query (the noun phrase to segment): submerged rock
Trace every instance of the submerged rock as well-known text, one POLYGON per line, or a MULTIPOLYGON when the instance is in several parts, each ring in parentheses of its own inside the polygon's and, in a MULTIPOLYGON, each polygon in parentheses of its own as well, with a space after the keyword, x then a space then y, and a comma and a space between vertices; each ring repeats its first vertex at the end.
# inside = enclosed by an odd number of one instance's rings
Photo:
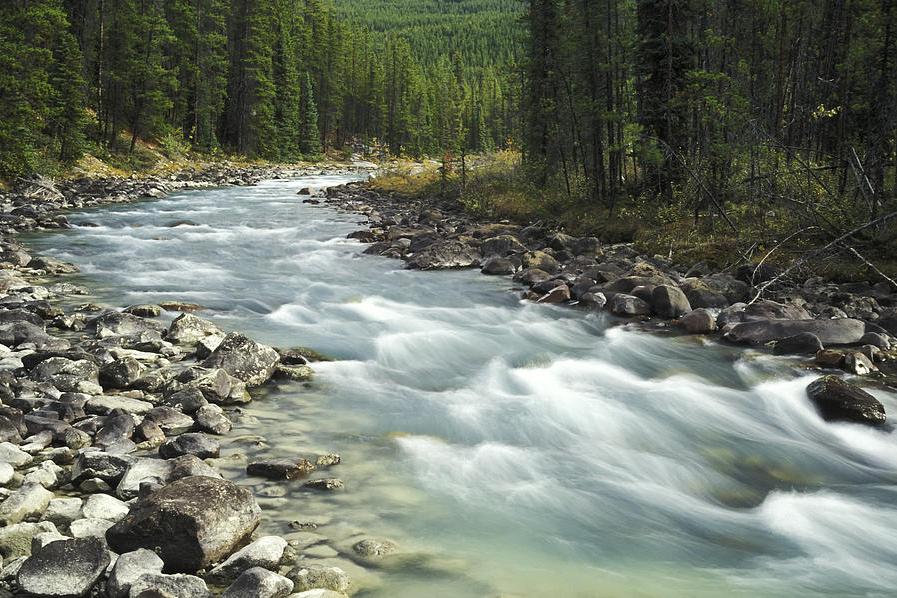
POLYGON ((306 476, 316 469, 314 465, 305 459, 300 459, 296 461, 285 459, 277 459, 250 463, 247 467, 247 474, 253 476, 264 477, 269 479, 282 480, 293 480, 306 476))
POLYGON ((111 548, 118 552, 127 552, 142 548, 153 549, 164 560, 166 570, 177 572, 195 571, 227 557, 249 537, 260 521, 260 509, 250 491, 222 479, 200 476, 190 476, 173 482, 152 493, 132 510, 128 516, 108 530, 106 537, 111 548))
POLYGON ((827 375, 814 381, 807 388, 808 396, 816 406, 821 416, 827 421, 844 421, 876 426, 886 423, 886 415, 884 407, 877 399, 867 392, 846 382, 837 376, 827 375))

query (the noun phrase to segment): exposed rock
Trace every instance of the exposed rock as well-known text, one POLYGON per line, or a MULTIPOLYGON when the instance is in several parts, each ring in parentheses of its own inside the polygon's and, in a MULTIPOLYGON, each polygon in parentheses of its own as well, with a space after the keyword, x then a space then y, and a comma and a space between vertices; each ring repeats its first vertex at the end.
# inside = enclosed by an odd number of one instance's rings
POLYGON ((165 459, 170 459, 184 455, 194 455, 201 459, 218 457, 220 452, 220 445, 216 440, 203 433, 186 433, 164 442, 159 448, 159 455, 165 459))
POLYGON ((128 388, 135 382, 143 376, 144 368, 136 359, 129 357, 123 358, 112 362, 104 366, 99 373, 99 380, 104 388, 110 388, 123 389, 128 388))
POLYGON ((698 308, 682 316, 679 320, 679 324, 690 334, 709 334, 717 329, 716 319, 710 312, 703 308, 698 308))
POLYGON ((207 337, 211 336, 224 337, 225 333, 222 331, 213 323, 188 313, 184 313, 176 318, 171 324, 165 338, 174 343, 187 345, 194 344, 207 337))
POLYGON ((84 596, 94 587, 110 563, 111 558, 102 541, 92 538, 54 541, 46 545, 37 553, 24 562, 17 575, 17 580, 21 589, 29 594, 37 596, 84 596))
POLYGON ((157 406, 150 410, 146 415, 147 418, 155 422, 167 436, 172 436, 185 433, 193 428, 194 422, 193 418, 171 407, 163 406, 157 406))
POLYGON ((310 380, 314 377, 314 372, 312 368, 306 365, 288 365, 278 364, 275 369, 274 377, 280 379, 291 380, 297 382, 305 382, 310 380))
POLYGON ((684 292, 676 286, 661 285, 654 288, 651 295, 651 306, 655 314, 661 317, 670 319, 679 317, 693 310, 684 292))
POLYGON ((611 307, 611 312, 617 315, 629 317, 643 315, 647 315, 651 313, 651 308, 646 302, 634 296, 622 293, 618 293, 613 296, 610 303, 611 307))
POLYGON ((203 367, 210 368, 219 368, 250 386, 255 386, 263 384, 270 379, 280 358, 276 351, 272 348, 258 343, 239 333, 230 333, 203 363, 203 367))
POLYGON ((808 332, 804 332, 776 341, 773 352, 777 355, 786 355, 790 354, 797 355, 815 355, 824 348, 822 343, 816 335, 808 332))
POLYGON ((889 339, 883 334, 872 332, 868 332, 861 338, 859 342, 864 345, 871 345, 884 351, 888 351, 891 349, 892 345, 889 339))
POLYGON ((42 520, 51 522, 60 528, 67 529, 72 522, 81 517, 82 499, 75 497, 58 497, 50 500, 47 508, 43 514, 42 520))
POLYGON ((408 263, 410 267, 424 270, 437 269, 449 269, 470 267, 479 264, 480 254, 477 249, 463 242, 456 240, 447 240, 445 241, 438 241, 425 248, 411 257, 408 263))
POLYGON ((844 381, 836 376, 829 375, 816 380, 807 387, 808 396, 816 406, 821 416, 827 421, 842 421, 860 423, 875 426, 883 425, 886 421, 886 413, 883 405, 869 393, 844 381))
POLYGON ((0 462, 8 463, 15 467, 21 467, 31 462, 33 458, 17 446, 9 442, 2 442, 0 445, 0 462))
POLYGON ((283 598, 289 596, 294 588, 294 583, 289 579, 259 566, 245 570, 237 579, 221 596, 225 598, 283 598))
POLYGON ((315 465, 320 468, 325 468, 340 464, 341 462, 341 455, 333 453, 328 453, 330 454, 319 455, 316 459, 315 465))
POLYGON ((582 295, 579 299, 579 305, 588 309, 597 311, 603 309, 607 303, 606 296, 600 292, 593 293, 589 292, 582 295))
POLYGON ((159 573, 144 573, 131 583, 128 596, 132 598, 213 598, 203 580, 197 576, 183 574, 167 575, 159 573))
POLYGON ((224 435, 232 429, 232 423, 224 413, 223 409, 217 405, 212 404, 208 404, 201 407, 196 411, 195 416, 196 424, 199 430, 218 435, 224 435))
POLYGON ((119 555, 109 576, 106 587, 109 598, 127 598, 132 584, 144 574, 161 574, 164 564, 162 560, 152 550, 142 549, 119 555))
POLYGON ((72 471, 72 480, 77 481, 93 478, 98 478, 114 484, 120 480, 132 462, 132 458, 94 450, 87 450, 77 455, 72 471))
POLYGON ((159 332, 164 329, 161 324, 132 314, 120 312, 107 312, 90 321, 88 325, 88 330, 94 330, 98 338, 107 338, 117 336, 138 336, 143 333, 150 332, 159 332))
POLYGON ((37 483, 29 483, 10 494, 0 505, 0 524, 7 525, 18 523, 26 519, 39 517, 47 508, 54 494, 37 483))
POLYGON ((260 521, 260 510, 251 492, 222 479, 199 476, 191 476, 173 482, 152 493, 127 516, 108 531, 106 536, 111 548, 119 553, 144 548, 154 549, 166 564, 166 569, 172 571, 195 571, 227 557, 250 536, 260 521))
POLYGON ((486 260, 482 267, 481 272, 486 275, 509 275, 514 273, 515 269, 514 263, 509 259, 502 257, 493 257, 486 260))
POLYGON ((344 487, 344 483, 340 480, 335 478, 326 478, 320 479, 310 480, 304 483, 303 486, 311 489, 327 491, 331 491, 340 489, 344 487))
POLYGON ((550 255, 542 251, 534 251, 523 254, 522 259, 523 268, 540 270, 552 274, 557 273, 560 269, 560 265, 556 259, 550 255))
POLYGON ((124 502, 106 494, 94 494, 86 498, 83 503, 82 510, 82 515, 86 518, 105 519, 113 522, 117 522, 127 515, 129 511, 129 506, 124 502))
POLYGON ((296 461, 285 459, 262 461, 250 463, 247 467, 247 474, 253 476, 264 477, 269 479, 282 480, 293 480, 306 476, 316 469, 314 465, 305 459, 300 459, 296 461))
POLYGON ((499 235, 499 236, 488 238, 483 241, 480 248, 481 252, 484 257, 497 257, 504 258, 510 254, 525 253, 528 249, 517 238, 511 235, 499 235))
POLYGON ((557 304, 569 301, 571 297, 569 287, 565 284, 559 284, 540 297, 537 301, 537 303, 557 304))
POLYGON ((12 525, 0 526, 0 555, 5 559, 30 556, 31 552, 32 540, 36 535, 47 532, 58 532, 54 524, 48 521, 38 523, 20 523, 12 525))
POLYGON ((161 316, 161 306, 148 304, 132 305, 123 311, 123 312, 145 318, 153 318, 161 316))
POLYGON ((351 582, 349 575, 344 571, 337 567, 315 564, 303 566, 298 566, 288 572, 286 576, 294 582, 294 591, 301 592, 314 589, 324 589, 344 593, 348 592, 351 582))
POLYGON ((259 567, 271 570, 276 570, 287 547, 287 541, 277 536, 265 536, 255 541, 234 553, 222 563, 211 570, 208 575, 217 580, 235 579, 242 571, 254 567, 259 567))
POLYGON ((106 415, 115 410, 126 412, 135 415, 146 415, 154 408, 153 404, 142 400, 116 395, 103 395, 92 397, 85 402, 85 411, 90 414, 106 415))
POLYGON ((732 342, 743 344, 764 344, 771 341, 784 339, 803 333, 814 334, 824 346, 853 344, 859 342, 865 333, 865 325, 862 321, 851 319, 825 320, 761 320, 744 322, 736 325, 725 334, 725 338, 732 342))
POLYGON ((827 350, 819 350, 815 356, 815 363, 823 367, 830 368, 841 368, 844 361, 844 355, 841 351, 827 350))
POLYGON ((84 518, 72 522, 69 529, 72 536, 76 538, 94 538, 103 539, 107 531, 114 523, 108 519, 90 518, 84 518))
POLYGON ((865 375, 879 370, 868 356, 861 352, 852 351, 845 354, 842 366, 847 372, 857 375, 865 375))

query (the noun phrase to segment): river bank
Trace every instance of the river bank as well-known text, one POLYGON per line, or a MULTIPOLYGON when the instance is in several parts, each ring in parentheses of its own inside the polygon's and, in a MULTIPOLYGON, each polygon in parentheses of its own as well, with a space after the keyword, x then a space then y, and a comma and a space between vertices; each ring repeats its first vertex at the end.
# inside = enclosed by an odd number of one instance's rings
MULTIPOLYGON (((78 303, 77 297, 89 291, 67 280, 79 270, 73 264, 33 255, 15 238, 22 232, 69 228, 65 211, 163 197, 175 191, 256 184, 259 180, 321 173, 321 168, 215 167, 158 178, 76 179, 57 183, 33 178, 0 198, 3 297, 0 324, 3 404, 0 408, 0 557, 0 584, 13 593, 40 596, 99 594, 113 596, 164 595, 201 596, 222 591, 224 596, 338 596, 349 589, 349 577, 337 567, 301 567, 301 554, 279 536, 253 536, 262 514, 253 493, 226 480, 208 460, 220 456, 219 438, 232 430, 231 419, 269 379, 308 381, 316 353, 302 348, 273 349, 236 332, 226 333, 214 324, 193 314, 203 306, 176 300, 147 305, 78 303)), ((247 464, 247 475, 270 480, 297 480, 311 492, 337 492, 343 485, 329 470, 340 463, 340 455, 330 453, 291 459, 260 460, 247 464)), ((388 552, 388 544, 363 537, 353 549, 364 559, 388 552)), ((194 226, 193 222, 177 221, 168 226, 194 226)), ((349 165, 337 172, 360 172, 349 165)))

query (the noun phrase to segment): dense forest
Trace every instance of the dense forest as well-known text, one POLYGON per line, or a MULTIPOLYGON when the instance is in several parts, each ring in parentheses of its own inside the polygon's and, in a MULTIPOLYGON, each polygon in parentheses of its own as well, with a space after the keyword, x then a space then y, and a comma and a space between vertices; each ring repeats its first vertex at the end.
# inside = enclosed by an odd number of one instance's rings
POLYGON ((353 20, 338 16, 320 0, 7 0, 0 7, 0 176, 14 176, 74 161, 84 152, 132 152, 140 139, 210 152, 219 150, 285 162, 359 144, 378 151, 417 157, 483 151, 504 145, 510 137, 518 105, 507 75, 478 58, 481 68, 468 68, 463 46, 446 55, 435 45, 423 60, 404 36, 378 33, 353 20))
POLYGON ((528 37, 523 143, 529 175, 539 188, 555 189, 568 198, 603 208, 609 213, 651 205, 653 214, 675 207, 714 219, 729 236, 749 236, 777 227, 793 231, 806 227, 798 236, 831 238, 841 231, 875 221, 863 231, 893 242, 896 227, 877 220, 895 209, 897 186, 897 7, 891 0, 856 0, 711 2, 704 0, 530 0, 527 16, 528 37), (743 222, 753 223, 754 231, 741 228, 743 222))

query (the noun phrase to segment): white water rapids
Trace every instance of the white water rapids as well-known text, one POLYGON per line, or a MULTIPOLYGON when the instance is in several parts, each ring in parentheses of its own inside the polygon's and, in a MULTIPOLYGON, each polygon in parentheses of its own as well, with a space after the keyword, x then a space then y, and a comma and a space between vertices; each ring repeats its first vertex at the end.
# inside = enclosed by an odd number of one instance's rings
MULTIPOLYGON (((601 315, 522 302, 509 279, 485 277, 475 271, 433 272, 406 271, 400 261, 361 255, 364 245, 344 238, 362 218, 302 203, 296 190, 345 182, 336 176, 265 182, 256 187, 185 192, 163 199, 71 215, 75 230, 35 236, 29 241, 37 250, 82 266, 77 282, 91 288, 97 299, 123 305, 173 299, 194 301, 209 308, 202 316, 276 346, 311 346, 340 360, 316 365, 317 377, 311 385, 285 384, 259 394, 226 440, 221 466, 230 477, 255 485, 266 513, 265 529, 289 536, 288 521, 317 520, 320 538, 296 533, 316 561, 337 563, 355 577, 361 596, 381 598, 507 596, 548 597, 897 595, 897 432, 823 422, 803 394, 809 377, 782 359, 685 338, 651 335, 614 326, 601 315), (342 453, 344 463, 332 471, 346 483, 345 491, 331 494, 308 493, 289 483, 262 483, 243 474, 247 457, 300 456, 330 451, 342 453), (349 560, 347 543, 359 533, 396 540, 403 554, 365 572, 349 560)), ((897 415, 897 396, 873 390, 891 415, 897 415)))

